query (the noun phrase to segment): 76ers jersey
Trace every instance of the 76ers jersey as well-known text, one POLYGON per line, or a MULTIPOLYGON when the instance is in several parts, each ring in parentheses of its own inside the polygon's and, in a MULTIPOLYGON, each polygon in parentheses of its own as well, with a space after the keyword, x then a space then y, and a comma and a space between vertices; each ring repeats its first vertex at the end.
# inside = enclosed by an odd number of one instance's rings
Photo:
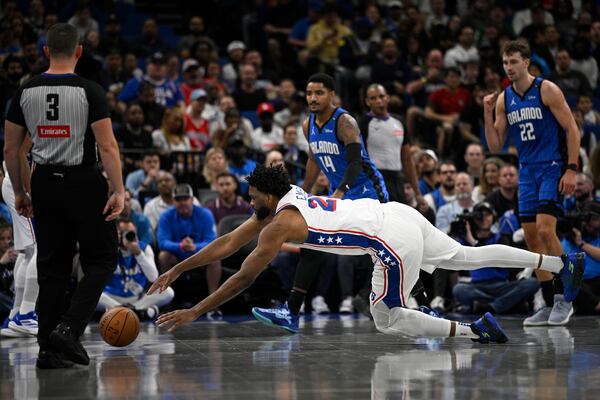
MULTIPOLYGON (((348 111, 337 107, 329 120, 320 128, 315 122, 315 114, 311 114, 309 118, 309 131, 308 140, 310 148, 319 167, 325 174, 330 182, 331 188, 330 195, 338 187, 342 181, 348 165, 345 152, 345 146, 337 139, 337 122, 340 116, 348 111)), ((344 199, 372 198, 384 202, 388 200, 388 195, 383 178, 368 156, 361 138, 361 144, 362 170, 351 188, 345 193, 344 199)))
POLYGON ((541 86, 543 79, 538 77, 534 79, 531 85, 522 96, 516 93, 511 85, 505 89, 505 103, 506 115, 509 126, 509 132, 518 150, 520 161, 524 163, 538 163, 564 160, 566 153, 566 137, 563 130, 548 107, 543 104, 541 96, 541 86))
POLYGON ((383 214, 382 205, 379 201, 372 199, 343 200, 318 196, 311 196, 299 187, 292 185, 290 190, 278 203, 276 213, 290 206, 296 208, 302 215, 308 225, 309 235, 305 243, 299 246, 337 254, 360 255, 365 254, 366 250, 372 247, 371 237, 375 237, 381 228, 383 221, 383 214))

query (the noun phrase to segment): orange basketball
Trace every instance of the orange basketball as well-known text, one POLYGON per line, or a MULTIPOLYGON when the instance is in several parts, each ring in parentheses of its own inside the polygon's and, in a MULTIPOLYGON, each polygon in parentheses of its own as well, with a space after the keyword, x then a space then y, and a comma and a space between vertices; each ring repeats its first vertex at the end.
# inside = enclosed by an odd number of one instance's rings
POLYGON ((131 309, 123 307, 116 307, 105 312, 100 321, 99 326, 101 335, 105 342, 113 346, 118 347, 126 346, 133 342, 138 336, 140 329, 140 322, 136 314, 131 309))

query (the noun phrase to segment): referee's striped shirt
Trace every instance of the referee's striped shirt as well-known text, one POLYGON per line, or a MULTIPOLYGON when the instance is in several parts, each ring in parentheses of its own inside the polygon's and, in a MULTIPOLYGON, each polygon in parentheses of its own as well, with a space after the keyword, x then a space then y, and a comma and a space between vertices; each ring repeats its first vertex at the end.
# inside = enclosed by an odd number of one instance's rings
POLYGON ((104 90, 96 83, 74 74, 48 74, 44 73, 31 79, 19 88, 13 97, 7 115, 7 120, 13 123, 27 128, 31 135, 33 144, 32 157, 35 163, 43 165, 60 165, 64 166, 93 165, 97 162, 96 142, 91 127, 92 123, 110 116, 104 90))

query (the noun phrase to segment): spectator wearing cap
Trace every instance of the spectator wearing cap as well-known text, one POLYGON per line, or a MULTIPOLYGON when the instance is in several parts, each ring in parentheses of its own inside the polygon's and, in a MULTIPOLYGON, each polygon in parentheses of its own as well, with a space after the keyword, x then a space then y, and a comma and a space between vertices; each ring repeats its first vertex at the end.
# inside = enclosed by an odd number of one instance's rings
POLYGON ((183 82, 180 86, 180 90, 183 96, 186 106, 191 103, 190 96, 194 90, 202 88, 203 86, 202 78, 203 72, 197 60, 191 58, 184 61, 182 65, 183 82))
POLYGON ((157 237, 159 252, 159 266, 161 273, 168 271, 178 262, 184 260, 202 249, 216 238, 216 229, 214 217, 208 209, 193 204, 193 190, 189 184, 178 184, 173 191, 174 206, 167 208, 160 216, 157 228, 157 237))
POLYGON ((266 102, 268 101, 265 90, 263 88, 259 88, 257 84, 257 75, 254 66, 250 64, 244 64, 240 66, 240 74, 239 83, 234 93, 234 98, 239 110, 242 112, 255 111, 260 103, 266 102))
POLYGON ((228 85, 230 90, 232 90, 236 87, 236 83, 238 76, 238 69, 243 60, 246 49, 246 45, 241 41, 236 40, 229 43, 227 47, 228 62, 223 65, 222 73, 224 82, 228 85))
POLYGON ((416 164, 419 175, 419 191, 424 196, 429 193, 430 193, 436 189, 438 182, 437 168, 438 158, 434 151, 430 149, 425 149, 417 153, 415 159, 416 164))
POLYGON ((474 30, 470 25, 465 25, 460 28, 458 35, 458 43, 452 48, 447 51, 444 57, 444 68, 457 67, 461 67, 468 62, 473 61, 479 61, 479 53, 477 48, 475 45, 475 37, 474 30))
POLYGON ((100 38, 99 51, 101 55, 105 56, 111 52, 115 51, 121 54, 125 54, 131 50, 131 45, 121 34, 120 24, 116 14, 110 14, 107 19, 104 27, 104 31, 100 38))
POLYGON ((136 56, 144 58, 148 57, 157 52, 165 54, 171 50, 169 45, 161 39, 158 33, 158 26, 156 20, 152 18, 148 18, 144 22, 142 27, 141 34, 134 43, 134 49, 136 56))
POLYGON ((183 104, 183 97, 177 85, 173 82, 167 79, 166 74, 166 67, 164 57, 162 53, 158 52, 152 55, 148 61, 146 75, 139 79, 133 78, 127 82, 117 99, 122 102, 128 103, 136 98, 141 83, 146 82, 154 86, 155 102, 166 107, 174 107, 183 104))
POLYGON ((216 45, 214 41, 208 36, 205 25, 204 20, 201 16, 195 15, 190 18, 188 25, 188 34, 181 37, 177 45, 177 49, 179 53, 183 52, 184 57, 188 57, 191 55, 190 51, 194 43, 204 40, 210 42, 213 49, 218 50, 216 45))
MULTIPOLYGON (((453 287, 453 294, 460 303, 466 307, 465 312, 474 313, 490 312, 494 314, 500 314, 508 312, 532 297, 540 287, 535 278, 529 278, 510 280, 509 270, 504 268, 492 268, 488 267, 470 271, 471 283, 459 283, 453 287)), ((476 247, 496 244, 500 242, 501 235, 493 232, 492 227, 496 218, 494 209, 489 203, 481 202, 472 207, 476 218, 465 223, 470 227, 456 238, 462 245, 476 247)), ((530 311, 525 307, 520 307, 519 311, 530 311)))
POLYGON ((432 138, 431 134, 434 131, 428 131, 425 140, 428 144, 436 146, 437 153, 443 155, 450 151, 450 145, 452 141, 455 128, 462 110, 471 100, 471 93, 460 86, 460 69, 453 67, 445 70, 445 79, 446 87, 433 92, 429 97, 429 102, 425 110, 425 117, 432 122, 436 133, 432 138))
POLYGON ((225 217, 230 215, 251 214, 253 213, 253 209, 250 204, 237 195, 239 184, 234 175, 229 172, 222 172, 216 176, 216 184, 218 195, 217 199, 213 199, 206 203, 206 207, 211 211, 217 224, 225 217))
POLYGON ((252 133, 252 147, 256 150, 263 152, 267 152, 274 149, 283 144, 283 129, 273 123, 274 108, 272 104, 267 102, 260 103, 256 111, 259 120, 260 126, 255 129, 252 133))
POLYGON ((204 89, 195 89, 190 96, 191 102, 184 114, 184 131, 186 135, 190 140, 192 148, 196 150, 205 151, 210 143, 211 136, 218 128, 218 124, 216 118, 216 114, 208 112, 205 108, 207 100, 207 95, 204 89))

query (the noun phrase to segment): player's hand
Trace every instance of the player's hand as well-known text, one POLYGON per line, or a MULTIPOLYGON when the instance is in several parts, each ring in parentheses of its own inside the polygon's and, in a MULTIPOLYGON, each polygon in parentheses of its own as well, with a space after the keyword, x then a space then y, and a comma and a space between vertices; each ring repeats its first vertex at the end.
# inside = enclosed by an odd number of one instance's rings
POLYGON ((331 197, 333 198, 342 199, 345 194, 346 193, 338 189, 336 189, 332 195, 331 197))
POLYGON ((487 95, 483 98, 484 112, 488 112, 492 113, 495 108, 496 102, 500 93, 501 92, 495 91, 494 93, 487 95))
POLYGON ((22 192, 24 193, 15 194, 15 208, 19 215, 29 218, 33 216, 32 202, 30 197, 28 193, 22 192))
POLYGON ((173 331, 182 325, 195 321, 198 317, 195 312, 191 309, 183 309, 181 310, 177 310, 161 315, 155 322, 159 327, 163 327, 168 328, 168 333, 173 331))
POLYGON ((105 219, 107 221, 115 220, 121 213, 123 209, 124 205, 124 192, 113 192, 110 196, 104 208, 103 213, 105 215, 107 215, 105 219))
POLYGON ((564 195, 568 196, 572 195, 575 189, 576 179, 576 172, 571 170, 567 170, 562 177, 559 183, 559 192, 564 195))
POLYGON ((159 293, 164 292, 170 285, 173 282, 181 275, 175 267, 160 275, 152 284, 146 293, 149 295, 153 294, 157 289, 159 293))

